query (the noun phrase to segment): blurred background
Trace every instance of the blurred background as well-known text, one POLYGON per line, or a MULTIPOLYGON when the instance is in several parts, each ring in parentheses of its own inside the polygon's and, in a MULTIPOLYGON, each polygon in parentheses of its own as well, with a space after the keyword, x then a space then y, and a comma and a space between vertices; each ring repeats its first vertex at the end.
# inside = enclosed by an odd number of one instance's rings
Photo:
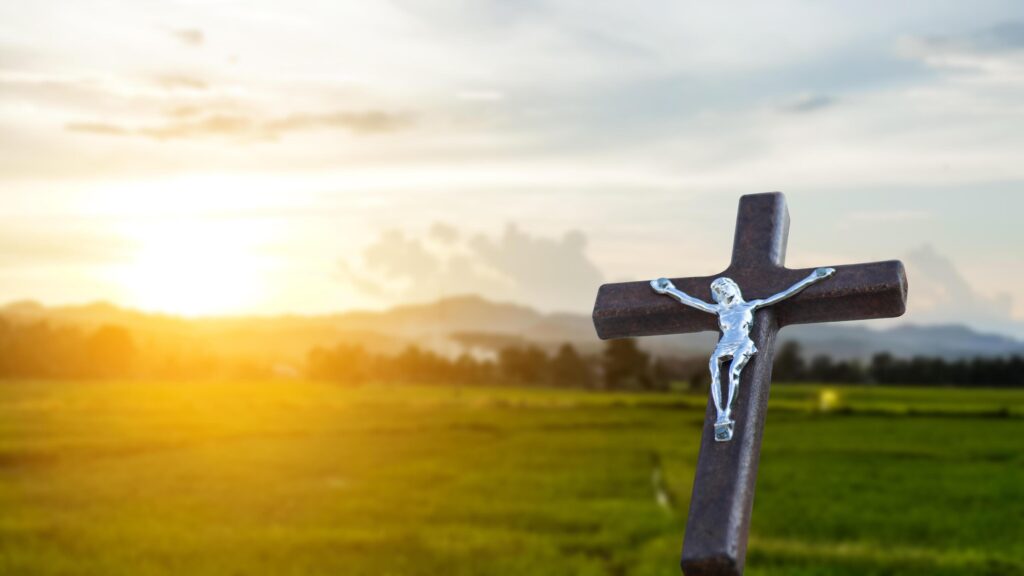
POLYGON ((889 321, 792 327, 782 333, 750 547, 749 574, 1023 574, 1024 259, 1019 215, 1024 209, 1024 19, 1016 2, 741 2, 728 4, 425 0, 376 2, 0 1, 0 433, 0 572, 15 574, 670 574, 676 572, 707 389, 706 363, 714 333, 600 343, 588 315, 602 282, 716 274, 728 263, 737 201, 743 193, 783 190, 792 216, 788 264, 795 268, 901 258, 911 279, 908 314, 889 321))

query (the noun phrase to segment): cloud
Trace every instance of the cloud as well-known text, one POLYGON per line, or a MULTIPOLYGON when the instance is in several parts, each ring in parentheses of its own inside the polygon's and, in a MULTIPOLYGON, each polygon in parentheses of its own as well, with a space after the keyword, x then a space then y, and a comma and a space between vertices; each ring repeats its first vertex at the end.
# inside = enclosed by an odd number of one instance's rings
POLYGON ((28 268, 39 266, 60 266, 67 267, 87 263, 108 263, 124 259, 130 256, 134 247, 130 242, 120 237, 77 226, 67 226, 49 229, 41 229, 22 225, 13 227, 9 225, 0 234, 0 260, 4 265, 28 268))
POLYGON ((28 47, 23 45, 0 40, 0 70, 5 69, 13 69, 29 67, 34 65, 38 65, 43 58, 38 52, 28 47))
POLYGON ((934 219, 935 215, 932 211, 922 209, 906 210, 880 209, 879 210, 861 211, 856 211, 849 213, 846 217, 850 220, 859 222, 878 223, 891 223, 895 222, 902 223, 929 220, 934 219))
POLYGON ((431 227, 429 233, 430 238, 446 245, 451 245, 458 241, 460 237, 458 229, 453 226, 440 222, 435 222, 431 227))
POLYGON ((16 106, 30 104, 54 115, 87 114, 116 114, 118 118, 157 113, 170 107, 203 105, 236 108, 247 99, 245 92, 236 86, 228 86, 216 89, 202 77, 175 73, 139 76, 123 76, 110 73, 35 72, 23 70, 0 68, 0 101, 16 106))
POLYGON ((205 34, 201 29, 193 28, 185 28, 181 29, 174 29, 169 32, 172 37, 186 45, 194 47, 198 47, 203 45, 205 41, 205 34))
POLYGON ((903 56, 920 60, 933 67, 989 72, 1004 70, 1008 67, 1020 69, 1024 66, 1024 22, 1014 21, 1006 21, 993 26, 962 35, 947 35, 913 36, 902 38, 898 46, 899 51, 903 56))
POLYGON ((66 131, 109 136, 145 136, 159 140, 190 138, 209 136, 242 136, 258 132, 250 119, 242 116, 212 115, 199 120, 174 122, 157 126, 134 128, 103 122, 70 122, 65 125, 66 131))
POLYGON ((513 300, 545 310, 585 310, 590 307, 596 289, 604 277, 586 254, 586 238, 582 233, 573 231, 556 238, 531 235, 510 224, 500 235, 478 234, 467 238, 454 227, 446 224, 435 224, 428 235, 433 240, 443 236, 443 244, 430 243, 396 230, 389 231, 365 249, 359 267, 343 261, 339 268, 341 278, 362 293, 389 302, 430 300, 446 296, 465 294, 477 294, 496 300, 513 300))
POLYGON ((341 111, 323 114, 296 114, 267 122, 264 127, 268 132, 275 135, 292 131, 319 128, 335 128, 346 129, 358 134, 368 134, 390 132, 407 127, 411 122, 411 117, 403 114, 396 114, 379 111, 347 112, 341 111))
POLYGON ((965 323, 982 330, 1024 335, 1024 325, 1012 319, 1012 298, 1007 294, 983 295, 974 288, 949 259, 939 253, 931 245, 925 245, 907 254, 906 263, 910 284, 909 311, 908 320, 920 323, 965 323))
POLYGON ((456 98, 459 100, 473 102, 499 102, 505 99, 505 95, 502 91, 490 89, 475 89, 473 90, 463 90, 456 93, 456 98))
POLYGON ((387 297, 387 291, 382 284, 354 270, 351 265, 344 261, 340 261, 336 272, 339 279, 342 283, 350 285, 356 288, 358 292, 377 298, 387 297))
POLYGON ((412 124, 412 117, 408 115, 376 111, 366 111, 358 112, 342 111, 318 114, 304 113, 275 118, 263 119, 251 115, 233 114, 202 114, 191 108, 176 108, 169 113, 170 120, 160 124, 137 126, 128 126, 105 122, 69 122, 64 127, 69 131, 111 136, 141 136, 163 141, 215 137, 230 137, 248 140, 274 140, 288 133, 321 129, 345 130, 355 134, 365 135, 391 132, 403 129, 412 124))
POLYGON ((500 238, 493 239, 485 235, 477 235, 469 243, 475 255, 511 281, 514 290, 527 302, 552 301, 548 306, 579 309, 590 306, 593 293, 603 276, 592 262, 585 256, 586 239, 582 232, 574 231, 569 232, 559 239, 534 237, 522 232, 515 225, 509 225, 500 238))
POLYGON ((239 115, 215 114, 195 120, 187 120, 171 122, 163 125, 138 128, 133 133, 161 140, 192 138, 211 136, 238 136, 243 137, 258 132, 257 128, 251 118, 239 115))
POLYGON ((812 94, 806 93, 799 95, 781 106, 781 110, 785 112, 798 114, 811 112, 832 106, 838 101, 833 97, 822 94, 812 94))
POLYGON ((43 73, 18 70, 0 70, 0 96, 3 100, 11 102, 31 102, 36 106, 52 105, 59 108, 82 107, 100 108, 113 97, 113 92, 103 79, 80 75, 43 73))
POLYGON ((206 90, 209 86, 205 80, 191 76, 183 75, 169 74, 156 77, 156 83, 163 88, 169 90, 185 89, 190 90, 206 90))
POLYGON ((442 260, 433 254, 418 240, 406 237, 401 231, 391 230, 386 232, 374 243, 364 250, 364 259, 370 269, 383 275, 388 278, 397 278, 422 279, 436 274, 442 266, 442 260))
POLYGON ((66 130, 73 132, 107 135, 125 135, 129 133, 125 128, 112 124, 100 122, 73 122, 65 125, 66 130))
POLYGON ((166 111, 165 115, 172 118, 184 118, 202 115, 203 110, 199 106, 183 105, 172 108, 166 111))
POLYGON ((994 26, 983 32, 982 42, 992 47, 1006 49, 1024 49, 1024 22, 1014 21, 1002 23, 994 26))
POLYGON ((959 35, 936 35, 921 37, 915 39, 919 46, 935 51, 956 50, 962 51, 993 52, 1003 52, 1024 49, 1024 22, 1008 21, 967 34, 959 35))

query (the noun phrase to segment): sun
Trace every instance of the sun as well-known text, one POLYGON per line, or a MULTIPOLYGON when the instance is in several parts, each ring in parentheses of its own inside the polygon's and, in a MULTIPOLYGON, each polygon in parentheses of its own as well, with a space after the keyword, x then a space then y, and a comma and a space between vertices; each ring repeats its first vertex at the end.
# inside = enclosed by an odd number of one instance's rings
POLYGON ((150 221, 132 226, 131 240, 137 247, 132 263, 120 272, 120 282, 131 305, 140 309, 192 316, 234 314, 252 310, 261 300, 268 271, 266 259, 261 257, 259 231, 245 223, 196 218, 181 218, 168 221, 150 221))

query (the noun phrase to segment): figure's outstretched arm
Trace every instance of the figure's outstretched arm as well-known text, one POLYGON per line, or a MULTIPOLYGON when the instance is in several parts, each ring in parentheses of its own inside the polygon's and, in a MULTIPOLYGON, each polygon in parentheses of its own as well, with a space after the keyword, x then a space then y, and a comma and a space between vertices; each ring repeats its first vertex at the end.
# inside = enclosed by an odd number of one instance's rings
POLYGON ((808 287, 835 274, 836 270, 833 268, 816 268, 810 275, 784 291, 761 300, 754 302, 756 308, 772 305, 789 298, 797 294, 808 287))
POLYGON ((651 285, 655 292, 660 294, 672 296, 682 303, 707 313, 716 314, 718 311, 717 306, 691 296, 679 290, 673 285, 671 281, 665 278, 660 278, 651 281, 651 285))

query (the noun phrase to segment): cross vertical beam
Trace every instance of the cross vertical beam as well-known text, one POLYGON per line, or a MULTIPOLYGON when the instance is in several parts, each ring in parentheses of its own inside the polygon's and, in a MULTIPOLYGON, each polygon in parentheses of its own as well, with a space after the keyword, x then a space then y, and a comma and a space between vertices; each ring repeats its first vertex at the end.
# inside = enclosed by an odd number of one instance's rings
MULTIPOLYGON (((691 498, 681 562, 681 567, 686 576, 739 575, 743 573, 764 426, 766 421, 775 339, 778 329, 774 308, 768 307, 757 311, 750 336, 759 351, 742 373, 739 394, 734 402, 733 410, 737 417, 732 442, 715 442, 714 437, 715 406, 709 397, 691 498)), ((780 192, 743 196, 738 210, 731 264, 722 275, 737 278, 754 273, 763 275, 784 267, 789 227, 789 215, 784 196, 780 192)))
POLYGON ((759 311, 751 336, 760 351, 744 370, 739 394, 732 405, 736 420, 732 442, 716 442, 714 438, 715 406, 710 399, 707 406, 691 499, 680 566, 686 576, 740 576, 744 568, 763 430, 766 422, 774 343, 778 329, 771 309, 759 311))
POLYGON ((741 269, 754 269, 774 267, 782 268, 785 262, 790 220, 785 198, 780 192, 747 195, 742 197, 739 205, 732 252, 732 260, 727 275, 741 269))

